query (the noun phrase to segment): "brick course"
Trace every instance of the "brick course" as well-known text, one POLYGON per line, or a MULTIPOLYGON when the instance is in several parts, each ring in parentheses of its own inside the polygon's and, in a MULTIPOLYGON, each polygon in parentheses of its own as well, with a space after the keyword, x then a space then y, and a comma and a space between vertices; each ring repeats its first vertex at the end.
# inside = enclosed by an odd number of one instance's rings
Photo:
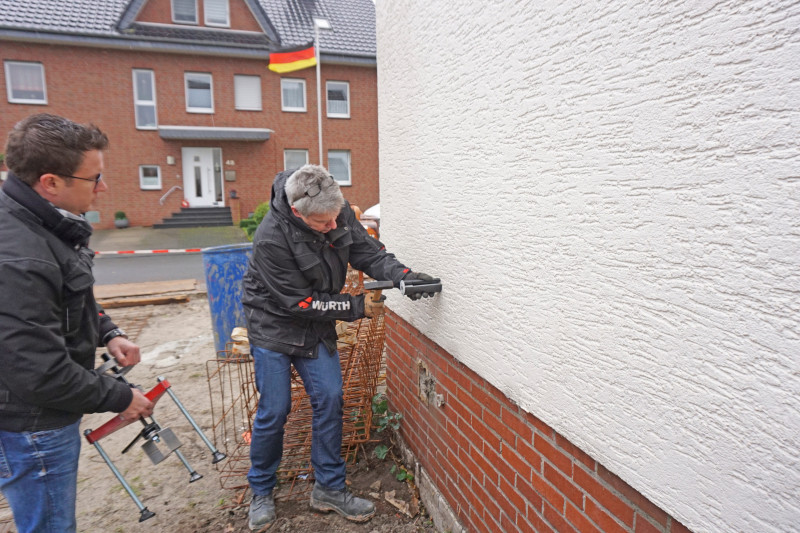
POLYGON ((397 315, 386 310, 387 384, 391 410, 404 414, 401 432, 404 440, 466 529, 471 532, 551 532, 688 533, 688 529, 534 415, 521 410, 498 390, 427 338, 397 315), (436 381, 436 393, 444 396, 445 405, 441 408, 426 403, 419 395, 417 374, 420 363, 436 381))

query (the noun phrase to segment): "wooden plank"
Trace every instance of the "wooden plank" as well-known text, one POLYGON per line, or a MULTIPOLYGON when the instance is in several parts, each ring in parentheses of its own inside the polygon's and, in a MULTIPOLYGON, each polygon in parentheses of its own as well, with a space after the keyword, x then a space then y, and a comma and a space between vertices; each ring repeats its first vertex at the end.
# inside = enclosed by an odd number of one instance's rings
POLYGON ((196 289, 197 282, 193 279, 185 279, 183 280, 157 281, 151 282, 122 284, 100 285, 94 287, 94 293, 97 300, 101 299, 114 298, 126 296, 141 296, 146 295, 193 291, 196 289))
POLYGON ((160 305, 176 303, 185 303, 189 301, 189 295, 173 295, 171 296, 141 297, 124 298, 102 299, 98 299, 98 303, 105 309, 151 305, 160 305))

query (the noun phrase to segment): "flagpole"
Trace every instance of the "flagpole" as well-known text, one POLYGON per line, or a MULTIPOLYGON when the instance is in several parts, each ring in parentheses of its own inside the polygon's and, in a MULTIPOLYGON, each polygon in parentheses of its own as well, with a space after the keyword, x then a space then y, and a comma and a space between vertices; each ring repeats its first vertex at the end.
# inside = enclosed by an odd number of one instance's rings
POLYGON ((319 158, 319 165, 324 167, 323 160, 322 122, 321 80, 321 58, 319 40, 319 29, 323 27, 327 29, 331 27, 327 19, 315 18, 313 19, 315 35, 316 74, 317 106, 318 114, 318 128, 319 158))

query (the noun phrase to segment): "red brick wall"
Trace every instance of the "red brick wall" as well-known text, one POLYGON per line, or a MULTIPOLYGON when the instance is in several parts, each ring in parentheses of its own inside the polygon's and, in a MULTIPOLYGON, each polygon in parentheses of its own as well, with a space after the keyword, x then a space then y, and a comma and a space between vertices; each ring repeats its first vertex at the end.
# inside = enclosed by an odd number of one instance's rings
POLYGON ((551 532, 688 533, 688 529, 536 417, 515 405, 501 392, 442 349, 397 315, 386 310, 387 382, 391 410, 403 414, 401 429, 403 438, 466 529, 471 532, 551 532), (443 395, 444 406, 429 405, 419 397, 418 370, 421 362, 436 383, 435 392, 443 395))
MULTIPOLYGON (((267 70, 266 61, 245 59, 1 42, 0 60, 39 61, 44 65, 48 105, 9 104, 5 97, 0 98, 0 141, 4 146, 6 134, 16 122, 31 114, 45 112, 62 115, 79 122, 93 122, 108 134, 111 143, 104 160, 109 191, 102 195, 94 207, 102 213, 98 228, 113 228, 113 212, 124 210, 133 225, 150 226, 180 209, 181 193, 171 195, 163 207, 158 200, 174 185, 182 185, 181 147, 221 147, 223 161, 235 161, 233 166, 223 165, 223 170, 236 170, 237 181, 225 183, 225 198, 234 188, 241 199, 241 212, 244 217, 268 198, 273 176, 283 169, 283 150, 287 148, 308 148, 310 163, 318 163, 316 88, 315 68, 305 69, 284 76, 306 80, 307 113, 289 113, 281 111, 280 76, 267 70), (135 129, 132 76, 133 68, 149 69, 155 72, 158 121, 160 125, 268 128, 275 131, 267 142, 164 141, 156 131, 135 129), (212 73, 213 79, 214 114, 187 113, 185 104, 184 73, 188 71, 212 73), (262 111, 235 111, 233 79, 235 74, 260 75, 262 82, 262 111), (162 173, 162 190, 146 191, 139 188, 138 167, 143 164, 158 164, 162 173), (175 158, 175 165, 166 164, 167 155, 175 158)), ((323 149, 350 149, 352 161, 352 186, 342 188, 346 198, 364 209, 378 202, 377 79, 375 69, 322 64, 322 102, 325 98, 325 80, 349 81, 351 97, 351 119, 328 119, 323 111, 323 149)), ((0 68, 0 86, 5 92, 5 72, 0 68)))
MULTIPOLYGON (((252 13, 243 0, 229 0, 230 29, 259 32, 263 31, 254 18, 252 13)), ((173 24, 172 19, 172 13, 171 0, 149 0, 142 8, 136 19, 137 22, 141 22, 167 24, 173 24)), ((197 0, 197 10, 198 22, 197 26, 205 26, 204 19, 204 2, 201 0, 197 0)), ((190 27, 194 25, 185 25, 190 27)), ((212 28, 220 28, 212 26, 212 28)))

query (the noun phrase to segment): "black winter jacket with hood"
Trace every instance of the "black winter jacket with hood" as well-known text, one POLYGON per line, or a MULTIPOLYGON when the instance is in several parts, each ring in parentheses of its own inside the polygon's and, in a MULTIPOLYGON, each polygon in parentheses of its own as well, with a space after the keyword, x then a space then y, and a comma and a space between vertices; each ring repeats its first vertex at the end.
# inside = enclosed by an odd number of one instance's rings
POLYGON ((368 235, 347 202, 336 219, 337 228, 325 234, 312 230, 299 218, 292 213, 284 188, 287 180, 294 170, 278 173, 272 187, 270 210, 256 230, 252 256, 243 280, 243 300, 250 341, 253 345, 290 355, 316 357, 318 343, 323 342, 332 353, 336 348, 335 320, 353 321, 364 317, 364 295, 354 296, 340 293, 345 283, 348 262, 355 268, 378 280, 392 280, 396 286, 409 270, 395 259, 378 240, 368 235))
POLYGON ((93 371, 96 349, 102 336, 116 327, 97 304, 93 295, 93 253, 87 246, 92 229, 87 222, 71 215, 65 216, 26 184, 11 174, 0 192, 0 364, 0 429, 8 431, 37 431, 60 428, 77 421, 83 413, 125 410, 132 400, 132 392, 128 386, 107 376, 99 376, 93 371))

